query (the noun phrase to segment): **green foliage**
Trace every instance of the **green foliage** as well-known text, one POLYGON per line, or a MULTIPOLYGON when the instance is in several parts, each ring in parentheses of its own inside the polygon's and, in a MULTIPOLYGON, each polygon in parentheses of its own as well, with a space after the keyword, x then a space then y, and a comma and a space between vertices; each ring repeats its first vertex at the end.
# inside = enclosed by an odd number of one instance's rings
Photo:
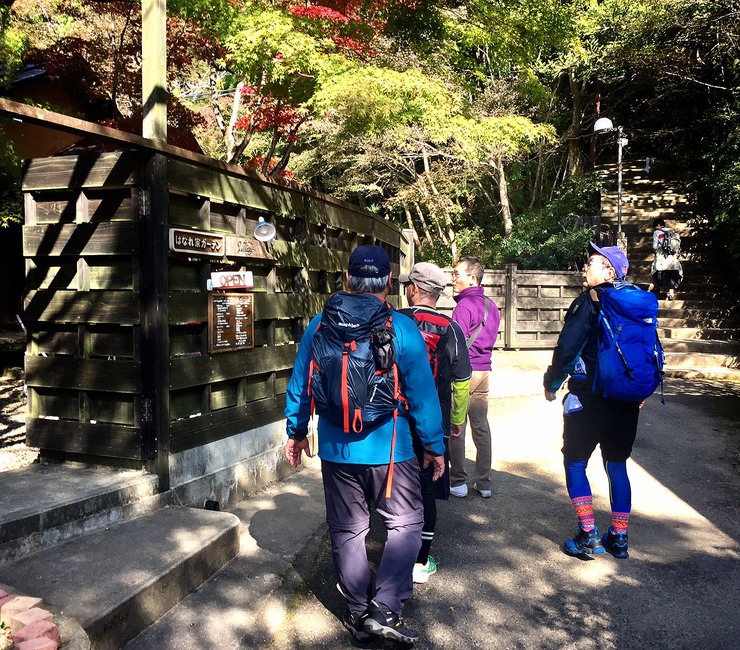
POLYGON ((561 188, 557 196, 546 208, 515 216, 514 221, 515 228, 511 237, 496 239, 488 256, 494 258, 498 264, 514 262, 524 269, 563 269, 578 270, 582 263, 582 256, 594 234, 589 222, 591 216, 597 213, 600 182, 593 174, 580 177, 571 177, 561 188))
POLYGON ((10 7, 3 5, 0 9, 0 84, 7 86, 9 85, 22 67, 22 56, 28 46, 29 40, 27 36, 10 24, 10 7))
POLYGON ((5 227, 14 222, 22 222, 22 202, 20 168, 20 162, 16 155, 11 141, 4 137, 0 137, 0 227, 5 227))
POLYGON ((347 134, 363 134, 371 136, 413 125, 423 128, 441 129, 443 124, 452 117, 458 100, 443 84, 415 70, 402 72, 371 66, 355 65, 329 77, 311 101, 316 113, 325 113, 329 118, 340 124, 347 134))

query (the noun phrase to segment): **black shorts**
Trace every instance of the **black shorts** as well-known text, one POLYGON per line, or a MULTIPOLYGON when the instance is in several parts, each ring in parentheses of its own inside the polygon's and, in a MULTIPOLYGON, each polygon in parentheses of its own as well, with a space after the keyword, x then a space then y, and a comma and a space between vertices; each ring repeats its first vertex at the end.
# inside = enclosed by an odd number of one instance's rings
POLYGON ((584 409, 564 416, 563 447, 562 451, 566 462, 588 460, 598 443, 601 447, 602 458, 607 461, 622 462, 630 457, 636 436, 639 414, 639 402, 621 402, 595 395, 578 396, 584 409))

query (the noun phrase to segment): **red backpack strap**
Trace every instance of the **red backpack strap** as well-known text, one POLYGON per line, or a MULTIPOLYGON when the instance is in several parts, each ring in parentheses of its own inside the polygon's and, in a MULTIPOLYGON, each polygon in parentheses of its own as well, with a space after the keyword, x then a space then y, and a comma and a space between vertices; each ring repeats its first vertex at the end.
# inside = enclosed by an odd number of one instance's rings
MULTIPOLYGON (((342 353, 341 380, 341 393, 343 417, 343 430, 346 434, 350 432, 350 413, 348 381, 349 352, 356 350, 356 342, 353 340, 344 344, 344 349, 342 353)), ((352 421, 351 428, 357 433, 362 432, 362 424, 361 411, 356 409, 352 421), (359 426, 357 423, 359 418, 359 426)))
MULTIPOLYGON (((386 491, 385 495, 387 499, 391 499, 394 470, 394 457, 397 429, 398 406, 393 411, 393 430, 391 444, 389 465, 388 476, 386 486, 386 491)), ((394 364, 392 369, 394 374, 394 395, 397 401, 400 397, 400 390, 398 372, 398 368, 396 364, 394 364)))

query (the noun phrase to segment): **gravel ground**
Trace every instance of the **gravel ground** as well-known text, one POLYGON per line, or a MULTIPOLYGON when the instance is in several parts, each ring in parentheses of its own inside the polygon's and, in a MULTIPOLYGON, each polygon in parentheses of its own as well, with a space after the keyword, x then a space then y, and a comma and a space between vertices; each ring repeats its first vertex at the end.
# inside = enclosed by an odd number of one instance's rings
POLYGON ((31 464, 38 458, 38 449, 26 446, 25 439, 26 396, 24 390, 24 382, 20 373, 7 372, 5 376, 0 377, 0 471, 23 468, 31 464))

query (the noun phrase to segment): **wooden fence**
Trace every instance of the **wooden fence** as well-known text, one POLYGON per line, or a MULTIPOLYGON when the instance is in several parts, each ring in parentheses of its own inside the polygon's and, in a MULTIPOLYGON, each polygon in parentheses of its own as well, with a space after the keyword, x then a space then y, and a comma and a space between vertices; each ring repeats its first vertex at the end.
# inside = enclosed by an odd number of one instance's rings
POLYGON ((390 253, 394 277, 407 267, 412 250, 401 230, 372 214, 323 195, 212 166, 130 151, 32 160, 25 165, 23 183, 25 202, 24 250, 27 266, 24 318, 29 338, 26 360, 26 379, 29 388, 28 443, 41 448, 46 456, 139 467, 145 460, 160 476, 160 488, 167 489, 168 456, 283 418, 284 398, 300 335, 309 316, 319 311, 327 295, 339 288, 352 248, 361 243, 381 243, 390 253), (238 270, 252 272, 253 288, 232 291, 206 290, 211 273, 238 270), (252 235, 260 217, 275 225, 278 237, 270 244, 259 242, 252 235), (227 296, 246 303, 244 313, 218 324, 228 309, 227 296))
MULTIPOLYGON (((483 283, 485 294, 493 299, 500 311, 501 319, 496 347, 505 349, 548 348, 554 347, 561 329, 566 311, 573 300, 582 290, 581 274, 573 272, 545 271, 522 271, 512 264, 501 270, 485 272, 483 283)), ((441 311, 450 314, 455 306, 450 285, 437 305, 441 311)))

